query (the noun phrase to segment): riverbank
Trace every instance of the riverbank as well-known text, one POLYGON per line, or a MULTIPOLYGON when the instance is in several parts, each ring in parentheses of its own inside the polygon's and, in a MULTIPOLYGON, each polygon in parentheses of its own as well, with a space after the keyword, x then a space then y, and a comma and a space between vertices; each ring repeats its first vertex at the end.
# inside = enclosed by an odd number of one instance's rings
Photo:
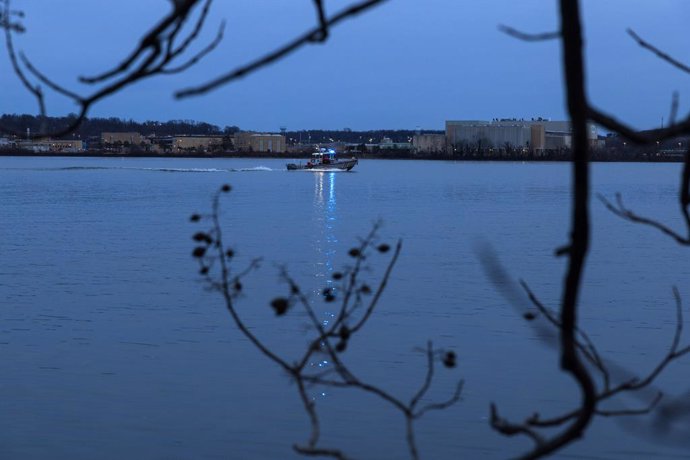
MULTIPOLYGON (((33 157, 139 158, 237 158, 280 159, 291 160, 303 158, 308 158, 308 154, 292 153, 254 152, 223 152, 201 153, 191 152, 179 153, 123 152, 101 151, 63 152, 34 152, 16 149, 0 150, 0 156, 33 157)), ((406 151, 387 151, 385 152, 352 152, 341 154, 342 157, 356 156, 360 160, 372 159, 381 160, 420 160, 443 161, 493 161, 562 162, 571 160, 569 151, 548 152, 544 154, 518 153, 495 152, 467 153, 453 155, 429 153, 421 154, 416 154, 406 151)), ((667 153, 647 153, 597 150, 592 153, 591 162, 683 162, 685 154, 681 152, 667 153)))

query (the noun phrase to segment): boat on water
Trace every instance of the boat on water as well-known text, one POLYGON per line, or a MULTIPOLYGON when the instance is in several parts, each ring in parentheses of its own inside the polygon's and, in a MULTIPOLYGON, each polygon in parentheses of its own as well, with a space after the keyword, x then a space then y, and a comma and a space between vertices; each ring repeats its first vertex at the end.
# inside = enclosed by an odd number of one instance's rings
POLYGON ((353 157, 350 159, 338 159, 334 150, 330 149, 319 149, 318 151, 313 153, 311 159, 305 163, 287 163, 287 170, 301 170, 324 171, 350 171, 358 162, 357 158, 353 157))

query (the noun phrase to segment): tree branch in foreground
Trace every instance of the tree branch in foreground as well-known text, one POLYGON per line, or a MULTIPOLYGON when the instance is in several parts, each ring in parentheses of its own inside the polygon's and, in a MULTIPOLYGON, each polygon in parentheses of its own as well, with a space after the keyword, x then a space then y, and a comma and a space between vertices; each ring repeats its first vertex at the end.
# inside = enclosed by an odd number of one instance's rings
POLYGON ((614 204, 601 194, 597 195, 599 199, 606 207, 610 211, 614 214, 622 218, 631 222, 646 225, 655 228, 675 240, 679 245, 690 246, 690 148, 685 156, 678 193, 680 210, 686 229, 686 235, 682 235, 664 224, 656 220, 638 215, 624 205, 622 197, 620 193, 616 193, 616 203, 614 204))
MULTIPOLYGON (((324 33, 335 25, 383 3, 389 0, 365 0, 349 7, 324 21, 323 10, 319 8, 320 23, 300 36, 267 54, 201 85, 176 92, 175 97, 180 99, 204 94, 226 84, 238 79, 242 78, 291 54, 305 45, 324 41, 324 33)), ((321 2, 316 2, 317 7, 321 2)))
POLYGON ((281 279, 288 286, 288 295, 275 297, 269 305, 277 318, 283 318, 295 310, 301 310, 308 318, 310 336, 304 350, 296 357, 287 358, 266 343, 242 317, 236 307, 236 301, 244 289, 242 282, 245 277, 259 266, 256 260, 243 270, 238 272, 232 269, 234 250, 225 246, 220 219, 220 198, 231 191, 230 185, 225 185, 213 195, 211 214, 195 214, 190 217, 192 222, 210 222, 209 230, 196 232, 192 238, 197 244, 191 255, 199 262, 199 272, 208 288, 220 293, 237 329, 251 342, 258 351, 284 371, 296 385, 304 410, 310 422, 310 434, 306 443, 293 445, 295 451, 306 456, 318 456, 345 459, 347 455, 339 448, 323 447, 320 442, 321 427, 315 403, 310 393, 321 388, 352 389, 373 395, 386 402, 404 418, 406 430, 405 436, 410 457, 417 460, 420 456, 415 437, 414 422, 430 411, 447 409, 460 400, 463 382, 459 381, 452 395, 443 402, 425 402, 435 375, 436 362, 440 361, 446 369, 455 367, 457 358, 453 351, 434 348, 431 341, 423 351, 426 358, 424 379, 408 403, 381 387, 366 382, 349 367, 345 360, 345 354, 350 344, 356 340, 356 334, 362 331, 378 304, 402 249, 400 240, 394 247, 378 241, 379 223, 347 253, 352 262, 341 271, 333 273, 331 284, 320 291, 319 300, 331 306, 336 312, 328 323, 320 321, 315 303, 304 292, 285 267, 280 270, 281 279), (370 270, 369 260, 377 254, 384 255, 392 252, 381 277, 373 288, 363 277, 363 273, 370 270), (314 371, 312 365, 315 360, 328 361, 328 368, 314 371))
MULTIPOLYGON (((578 327, 576 331, 575 347, 591 370, 591 375, 597 376, 594 394, 592 416, 609 417, 624 417, 645 415, 650 413, 659 406, 663 396, 662 392, 654 388, 654 382, 671 363, 690 353, 690 345, 681 346, 684 322, 681 298, 678 289, 673 287, 676 312, 676 323, 669 350, 645 376, 638 376, 604 360, 591 339, 578 327), (602 406, 623 395, 632 395, 645 399, 644 394, 649 390, 654 391, 654 397, 644 403, 643 407, 630 409, 608 409, 602 406)), ((494 429, 505 436, 525 435, 533 441, 535 446, 533 452, 542 451, 549 447, 547 437, 551 430, 571 424, 579 418, 587 408, 582 405, 558 415, 543 418, 540 413, 536 412, 520 422, 511 422, 501 416, 495 404, 491 404, 490 424, 494 429)), ((521 281, 524 292, 535 310, 522 315, 537 330, 546 326, 553 327, 560 335, 562 327, 559 317, 542 303, 525 282, 521 281)), ((509 302, 522 310, 524 308, 511 290, 503 268, 491 253, 486 253, 482 260, 489 276, 500 292, 504 294, 509 302)), ((539 458, 530 453, 524 458, 539 458)), ((554 342, 546 342, 554 346, 554 342)))
MULTIPOLYGON (((78 107, 77 117, 67 126, 57 131, 33 133, 33 137, 59 137, 72 133, 83 121, 94 104, 140 81, 154 76, 181 73, 192 67, 217 48, 223 39, 225 24, 223 20, 214 39, 199 51, 180 62, 183 56, 188 53, 190 46, 197 41, 209 14, 212 0, 181 0, 173 2, 173 10, 140 38, 139 43, 118 65, 98 75, 78 77, 81 83, 101 86, 89 95, 81 95, 60 84, 38 69, 29 58, 16 51, 11 34, 24 31, 22 26, 9 20, 14 12, 10 8, 10 0, 1 0, 5 7, 0 15, 0 27, 4 28, 6 47, 15 73, 29 93, 36 99, 41 115, 46 115, 44 96, 39 84, 31 83, 28 74, 53 91, 73 101, 78 107), (204 4, 188 36, 180 38, 181 33, 197 6, 204 4), (17 59, 19 53, 24 70, 17 59)), ((289 55, 306 44, 327 42, 330 28, 346 19, 353 17, 388 0, 363 0, 328 18, 323 0, 313 0, 318 20, 317 26, 296 39, 270 53, 198 87, 178 91, 174 97, 182 98, 205 93, 238 78, 245 76, 289 55)), ((0 132, 16 135, 24 135, 0 125, 0 132)))
MULTIPOLYGON (((28 57, 16 51, 12 37, 13 29, 5 26, 5 39, 7 51, 15 73, 25 87, 37 101, 41 115, 45 115, 46 111, 43 94, 40 85, 29 82, 29 75, 53 91, 73 101, 79 109, 77 116, 67 127, 54 132, 33 133, 33 137, 58 137, 69 134, 80 125, 94 104, 140 81, 154 76, 182 72, 195 64, 217 47, 223 37, 224 23, 221 24, 215 38, 205 47, 182 63, 177 62, 187 53, 190 46, 197 41, 208 15, 212 0, 181 0, 174 3, 173 10, 168 14, 143 37, 137 47, 118 65, 112 69, 94 77, 79 77, 82 83, 101 86, 88 95, 81 95, 56 82, 37 68, 28 57), (189 21, 196 6, 203 6, 188 35, 182 39, 180 35, 185 25, 189 21), (18 54, 21 59, 21 66, 16 57, 18 54)), ((10 0, 4 0, 5 6, 3 17, 7 17, 10 6, 10 0)), ((23 135, 4 127, 0 126, 0 131, 16 135, 23 135)))
POLYGON ((667 53, 663 51, 655 46, 644 40, 633 30, 629 28, 627 32, 638 45, 650 51, 654 54, 660 59, 672 65, 678 69, 686 73, 690 73, 690 66, 689 66, 674 58, 667 53))
POLYGON ((560 31, 549 32, 541 33, 528 33, 521 31, 509 26, 500 24, 498 27, 498 30, 514 38, 524 41, 530 42, 547 41, 561 38, 561 34, 560 31))

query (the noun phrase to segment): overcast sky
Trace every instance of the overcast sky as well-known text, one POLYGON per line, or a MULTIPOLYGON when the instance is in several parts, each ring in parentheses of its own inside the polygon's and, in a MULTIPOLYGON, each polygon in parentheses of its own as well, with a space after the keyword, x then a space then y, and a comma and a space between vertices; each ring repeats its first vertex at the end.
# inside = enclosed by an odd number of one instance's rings
MULTIPOLYGON (((556 0, 393 0, 334 29, 328 44, 308 46, 269 68, 201 97, 176 102, 172 96, 174 90, 200 83, 268 51, 308 29, 315 21, 311 0, 216 0, 200 46, 212 38, 222 18, 228 23, 224 42, 209 58, 183 75, 150 79, 97 104, 90 116, 112 116, 142 120, 190 119, 252 130, 276 131, 283 125, 292 130, 303 129, 444 129, 444 120, 544 117, 559 119, 565 118, 559 42, 524 43, 498 32, 497 25, 506 24, 529 32, 545 32, 557 29, 556 0)), ((625 34, 628 27, 678 58, 690 63, 687 26, 690 22, 690 3, 686 0, 590 0, 584 2, 589 94, 594 103, 642 129, 656 127, 668 116, 673 90, 680 91, 682 115, 690 108, 690 77, 644 51, 625 34)), ((33 0, 15 0, 14 7, 25 11, 27 32, 16 39, 18 45, 42 71, 69 88, 87 93, 89 89, 75 80, 80 75, 97 73, 116 63, 136 45, 137 38, 169 9, 170 0, 33 0)), ((37 113, 35 102, 22 90, 3 55, 0 61, 0 113, 37 113)), ((71 101, 53 95, 47 99, 49 115, 63 115, 77 110, 71 101)), ((324 0, 331 14, 352 2, 342 0, 324 0)))

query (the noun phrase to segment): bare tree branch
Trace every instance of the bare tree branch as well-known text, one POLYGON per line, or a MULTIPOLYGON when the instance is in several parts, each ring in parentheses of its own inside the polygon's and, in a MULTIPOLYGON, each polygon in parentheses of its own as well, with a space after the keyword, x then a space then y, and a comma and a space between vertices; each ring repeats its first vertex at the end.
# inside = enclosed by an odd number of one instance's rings
MULTIPOLYGON (((192 10, 202 0, 181 0, 173 2, 173 10, 146 34, 142 38, 139 45, 116 67, 99 75, 91 77, 80 77, 80 82, 93 84, 101 82, 127 72, 134 63, 147 52, 157 51, 158 53, 163 38, 166 32, 171 26, 173 27, 171 35, 175 35, 192 10)), ((211 0, 207 0, 207 6, 210 5, 211 0)))
POLYGON ((318 22, 321 29, 321 33, 312 40, 320 42, 324 42, 328 39, 329 31, 329 26, 326 15, 323 0, 313 0, 317 13, 318 22))
POLYGON ((639 132, 630 126, 622 122, 613 116, 602 111, 590 105, 588 108, 588 115, 589 119, 603 127, 618 133, 632 142, 643 145, 674 138, 680 135, 690 132, 690 116, 676 123, 665 128, 647 131, 643 133, 639 132))
POLYGON ((667 53, 663 51, 646 41, 642 39, 639 35, 629 28, 627 32, 637 44, 655 54, 659 58, 664 61, 672 65, 682 71, 690 74, 690 66, 687 65, 676 59, 672 57, 667 53))
MULTIPOLYGON (((69 125, 59 131, 34 133, 32 137, 59 137, 72 132, 84 120, 90 109, 97 102, 118 92, 126 87, 153 76, 181 72, 195 64, 218 46, 223 36, 223 23, 216 36, 209 44, 182 64, 176 64, 177 60, 187 51, 191 44, 197 41, 206 19, 213 0, 205 0, 201 11, 190 33, 177 44, 182 28, 190 16, 195 6, 201 4, 202 0, 181 0, 174 3, 174 9, 142 38, 138 47, 115 68, 94 77, 80 77, 81 83, 102 84, 101 88, 95 89, 89 96, 82 96, 51 79, 37 68, 25 55, 21 55, 22 63, 31 74, 50 89, 72 100, 79 108, 79 112, 69 125)), ((30 92, 38 99, 43 115, 45 112, 42 94, 37 86, 33 87, 25 76, 15 57, 13 63, 15 72, 30 92)), ((10 30, 6 28, 6 43, 11 60, 15 53, 10 30)), ((0 131, 8 132, 17 135, 21 135, 1 126, 0 131)), ((5 0, 5 10, 9 9, 9 0, 5 0)))
POLYGON ((18 62, 12 35, 13 32, 23 32, 23 28, 19 28, 18 26, 12 27, 8 21, 11 15, 10 4, 10 0, 4 0, 5 7, 0 22, 5 30, 5 39, 7 51, 13 70, 27 91, 33 95, 36 100, 39 107, 39 112, 41 116, 46 116, 46 111, 44 97, 41 87, 32 85, 24 73, 18 62))
POLYGON ((370 317, 384 290, 401 250, 401 241, 397 244, 376 289, 372 290, 360 277, 360 273, 367 268, 364 264, 371 252, 387 253, 391 249, 386 243, 376 244, 379 223, 349 254, 355 261, 354 265, 346 270, 347 277, 341 273, 333 277, 342 280, 343 293, 337 292, 331 287, 324 289, 322 294, 325 302, 332 303, 340 298, 340 307, 332 324, 327 327, 319 319, 313 305, 283 266, 280 277, 288 284, 289 296, 274 299, 271 305, 277 316, 283 316, 294 307, 301 306, 307 314, 314 334, 300 358, 291 363, 269 347, 245 324, 235 306, 235 300, 242 290, 241 279, 256 267, 255 263, 238 274, 232 274, 230 263, 235 252, 225 249, 219 217, 221 196, 231 190, 230 185, 225 185, 213 197, 212 212, 207 215, 193 214, 191 221, 210 220, 211 228, 206 232, 197 232, 193 238, 200 245, 194 248, 193 255, 199 262, 201 274, 209 287, 220 292, 238 330, 264 355, 284 370, 297 385, 299 395, 311 426, 309 438, 304 445, 293 445, 295 451, 306 456, 321 456, 343 459, 348 458, 342 450, 322 447, 320 443, 321 428, 314 400, 307 391, 308 387, 325 387, 358 390, 375 396, 388 403, 404 417, 408 450, 412 459, 417 460, 419 456, 414 429, 414 422, 429 411, 447 409, 460 400, 462 380, 457 386, 453 395, 444 402, 430 403, 418 410, 417 407, 431 387, 435 369, 434 362, 439 356, 446 367, 455 367, 455 353, 448 351, 440 354, 429 341, 426 350, 426 371, 424 380, 407 404, 381 387, 366 382, 356 376, 343 359, 347 346, 353 335, 360 330, 370 317), (325 354, 331 368, 317 373, 310 372, 308 363, 318 354, 325 354), (365 294, 373 296, 366 309, 362 310, 362 298, 365 294))
POLYGON ((520 31, 512 27, 505 25, 498 25, 498 30, 514 38, 524 41, 530 42, 547 41, 561 38, 562 35, 560 31, 549 32, 541 33, 528 33, 520 31))
POLYGON ((330 29, 335 25, 347 19, 351 18, 389 0, 366 0, 358 3, 336 14, 328 20, 275 50, 247 64, 220 76, 204 84, 194 87, 176 92, 175 97, 179 99, 203 94, 215 89, 230 82, 246 76, 258 70, 283 58, 305 45, 315 41, 319 42, 324 30, 324 25, 330 29))
MULTIPOLYGON (((683 236, 678 233, 667 226, 653 219, 642 217, 625 207, 621 194, 617 192, 615 205, 602 195, 598 193, 597 197, 611 213, 631 222, 650 226, 657 229, 668 236, 672 238, 679 244, 687 246, 690 245, 690 234, 687 236, 683 236)), ((687 204, 682 208, 685 216, 687 216, 687 204)), ((688 229, 690 232, 690 224, 688 229)))

